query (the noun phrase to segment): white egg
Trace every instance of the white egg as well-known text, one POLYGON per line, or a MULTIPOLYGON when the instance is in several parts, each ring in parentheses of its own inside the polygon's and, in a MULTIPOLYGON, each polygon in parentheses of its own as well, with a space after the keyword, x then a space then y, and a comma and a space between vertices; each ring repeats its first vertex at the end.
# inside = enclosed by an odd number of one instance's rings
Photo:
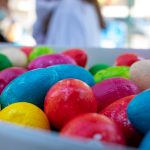
POLYGON ((12 62, 13 66, 21 67, 25 67, 26 66, 28 61, 27 58, 27 56, 23 53, 25 52, 22 52, 19 48, 13 47, 9 47, 1 49, 0 53, 4 55, 12 62))
POLYGON ((133 64, 130 69, 130 76, 131 80, 135 82, 139 87, 142 91, 143 90, 150 88, 150 60, 141 60, 143 61, 139 61, 133 64))

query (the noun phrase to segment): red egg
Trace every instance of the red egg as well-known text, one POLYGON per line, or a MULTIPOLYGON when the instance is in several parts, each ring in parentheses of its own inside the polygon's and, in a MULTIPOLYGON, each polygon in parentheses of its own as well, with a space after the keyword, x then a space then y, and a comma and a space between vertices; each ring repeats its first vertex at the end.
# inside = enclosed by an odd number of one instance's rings
POLYGON ((29 56, 33 49, 33 47, 22 47, 21 50, 25 53, 27 57, 29 56))
POLYGON ((129 67, 134 63, 138 61, 145 59, 144 58, 137 54, 133 53, 126 53, 124 54, 123 54, 116 58, 115 63, 116 66, 129 66, 129 67))
POLYGON ((98 105, 98 111, 100 111, 115 101, 121 98, 132 95, 138 94, 140 91, 139 87, 133 82, 127 79, 123 78, 111 78, 106 80, 105 80, 99 83, 98 83, 92 87, 93 91, 97 101, 98 105))
POLYGON ((88 59, 86 52, 84 50, 80 49, 69 49, 71 50, 67 50, 62 53, 66 55, 67 55, 73 58, 79 66, 85 67, 87 62, 87 57, 88 59))
POLYGON ((31 70, 39 68, 44 68, 49 67, 54 65, 63 64, 71 64, 76 65, 76 62, 71 57, 61 54, 49 54, 51 55, 47 55, 41 56, 33 60, 28 66, 28 70, 31 70))
POLYGON ((122 133, 123 131, 125 137, 128 144, 128 145, 132 146, 137 144, 138 142, 139 144, 139 141, 141 137, 141 136, 132 125, 128 118, 127 113, 126 111, 129 103, 135 96, 136 95, 130 95, 132 96, 128 96, 118 100, 111 104, 107 107, 101 112, 99 113, 106 116, 116 123, 122 130, 122 133))
POLYGON ((75 117, 81 114, 92 112, 97 112, 97 105, 96 100, 93 93, 91 88, 85 83, 79 80, 75 79, 67 79, 60 81, 53 86, 49 91, 45 99, 44 106, 44 110, 51 123, 55 128, 60 129, 69 121, 75 117))
POLYGON ((13 68, 8 68, 0 72, 0 94, 1 94, 4 88, 13 80, 20 75, 26 72, 27 70, 23 68, 19 67, 11 67, 13 68))
POLYGON ((97 114, 95 113, 91 113, 83 115, 77 117, 69 122, 69 123, 65 125, 60 134, 63 136, 75 138, 79 138, 79 139, 83 138, 90 139, 98 141, 101 141, 114 143, 121 144, 125 144, 124 136, 116 124, 108 118, 106 116, 97 114))

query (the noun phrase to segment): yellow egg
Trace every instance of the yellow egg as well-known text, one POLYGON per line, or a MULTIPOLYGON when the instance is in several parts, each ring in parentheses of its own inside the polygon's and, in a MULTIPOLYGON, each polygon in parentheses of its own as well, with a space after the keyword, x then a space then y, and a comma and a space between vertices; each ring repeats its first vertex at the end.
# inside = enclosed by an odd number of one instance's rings
POLYGON ((19 125, 26 127, 37 128, 42 129, 46 129, 46 130, 50 129, 49 121, 48 120, 45 114, 41 109, 34 105, 29 103, 23 102, 18 102, 20 103, 16 103, 12 104, 5 108, 0 112, 0 119, 1 121, 13 123, 19 125))

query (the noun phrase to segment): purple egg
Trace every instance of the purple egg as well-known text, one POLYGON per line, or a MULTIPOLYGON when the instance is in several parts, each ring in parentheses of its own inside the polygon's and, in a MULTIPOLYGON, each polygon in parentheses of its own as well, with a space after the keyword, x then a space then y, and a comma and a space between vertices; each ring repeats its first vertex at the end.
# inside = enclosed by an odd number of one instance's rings
POLYGON ((12 68, 8 68, 0 72, 0 94, 1 94, 5 87, 13 80, 19 76, 27 71, 25 68, 17 67, 10 67, 12 68))
POLYGON ((31 70, 39 68, 44 68, 55 65, 62 64, 71 64, 76 65, 76 63, 71 57, 61 54, 52 54, 48 55, 45 55, 37 58, 32 61, 28 66, 28 70, 31 70))
POLYGON ((106 107, 115 101, 124 97, 132 95, 136 95, 136 94, 140 93, 140 90, 138 86, 133 82, 127 79, 123 78, 112 78, 108 79, 96 84, 92 87, 93 92, 96 98, 98 106, 98 111, 100 111, 104 109, 106 107))

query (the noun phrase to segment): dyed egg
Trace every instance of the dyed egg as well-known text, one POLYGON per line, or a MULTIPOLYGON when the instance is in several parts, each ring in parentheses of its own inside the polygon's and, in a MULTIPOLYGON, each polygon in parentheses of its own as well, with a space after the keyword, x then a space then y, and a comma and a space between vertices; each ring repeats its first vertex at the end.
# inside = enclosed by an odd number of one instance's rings
POLYGON ((39 46, 35 48, 34 48, 32 52, 31 52, 29 56, 29 60, 31 61, 36 58, 43 55, 50 54, 54 53, 54 50, 48 47, 44 46, 39 46))
POLYGON ((149 150, 150 148, 150 131, 149 131, 144 138, 140 145, 139 150, 149 150))
POLYGON ((72 64, 76 65, 76 63, 71 57, 60 54, 50 54, 52 55, 47 55, 41 56, 35 59, 28 65, 28 69, 31 70, 39 68, 47 68, 45 67, 61 64, 72 64))
POLYGON ((20 75, 26 72, 27 70, 23 68, 19 67, 11 67, 13 68, 8 68, 4 70, 1 72, 0 73, 0 95, 1 93, 6 86, 13 80, 20 75))
POLYGON ((134 126, 136 128, 143 133, 147 133, 150 129, 150 90, 147 90, 143 92, 138 95, 129 103, 127 111, 129 119, 134 126))
POLYGON ((46 116, 42 110, 36 106, 32 104, 23 102, 19 102, 21 103, 16 103, 9 106, 4 109, 0 112, 0 121, 8 122, 22 126, 27 127, 33 128, 46 129, 46 130, 50 129, 50 127, 49 122, 46 116))
POLYGON ((44 111, 49 119, 49 120, 54 127, 58 129, 60 129, 69 121, 75 117, 81 114, 93 112, 97 112, 97 103, 91 88, 85 83, 79 80, 75 79, 66 79, 61 81, 60 81, 53 86, 48 92, 44 102, 44 111))
POLYGON ((93 86, 94 84, 94 80, 91 74, 87 71, 81 67, 74 65, 56 65, 49 68, 33 70, 25 73, 14 80, 5 88, 1 95, 0 101, 2 108, 3 108, 13 103, 23 101, 27 102, 32 103, 42 108, 43 108, 44 102, 44 101, 46 94, 51 87, 52 86, 59 81, 68 78, 75 78, 83 81, 87 83, 88 85, 93 86))
POLYGON ((140 91, 137 85, 131 81, 127 79, 123 78, 113 78, 100 82, 102 83, 98 83, 92 87, 94 94, 96 97, 98 105, 98 111, 100 111, 102 110, 115 101, 119 99, 127 96, 134 95, 138 94, 140 91))
POLYGON ((142 90, 144 90, 150 88, 150 60, 144 60, 137 62, 132 65, 130 69, 130 76, 131 80, 135 82, 140 88, 142 90))
POLYGON ((98 72, 104 69, 109 68, 109 66, 105 64, 97 64, 93 66, 92 66, 89 70, 92 75, 94 75, 98 72))
POLYGON ((25 53, 28 58, 33 49, 33 47, 21 47, 21 50, 25 53))
POLYGON ((120 66, 118 67, 110 67, 106 69, 100 71, 95 74, 94 78, 96 83, 100 82, 109 78, 118 77, 129 78, 129 68, 128 67, 120 66))
POLYGON ((144 59, 144 58, 137 54, 133 53, 126 53, 124 54, 123 54, 117 57, 115 61, 115 65, 118 66, 128 66, 129 67, 136 62, 144 59))
POLYGON ((0 54, 0 72, 2 70, 13 66, 9 59, 4 55, 2 54, 0 54))
POLYGON ((139 144, 139 142, 142 136, 135 130, 128 118, 127 113, 126 111, 129 103, 135 96, 136 95, 130 95, 132 96, 128 96, 118 100, 111 104, 103 110, 101 110, 103 111, 99 113, 103 115, 104 115, 111 119, 113 121, 121 128, 124 135, 128 144, 129 145, 131 146, 139 144))
POLYGON ((93 76, 85 69, 79 66, 67 64, 65 65, 57 65, 49 67, 47 68, 50 70, 55 70, 57 73, 59 77, 59 81, 62 80, 69 78, 73 78, 78 79, 86 83, 90 86, 93 86, 95 83, 93 76))
POLYGON ((67 137, 76 138, 80 140, 83 138, 87 139, 91 139, 93 140, 106 142, 120 144, 125 144, 125 141, 122 133, 119 129, 115 124, 115 123, 105 116, 94 113, 90 113, 88 114, 87 114, 77 117, 69 122, 69 123, 65 125, 60 134, 63 136, 67 137))
POLYGON ((88 57, 85 51, 81 49, 70 49, 65 51, 62 53, 73 58, 79 66, 85 67, 86 66, 88 57))
POLYGON ((0 51, 0 54, 3 54, 4 55, 9 59, 13 66, 20 67, 25 67, 27 64, 27 56, 23 53, 25 52, 23 52, 18 48, 12 47, 14 48, 7 47, 9 48, 5 48, 0 51))

